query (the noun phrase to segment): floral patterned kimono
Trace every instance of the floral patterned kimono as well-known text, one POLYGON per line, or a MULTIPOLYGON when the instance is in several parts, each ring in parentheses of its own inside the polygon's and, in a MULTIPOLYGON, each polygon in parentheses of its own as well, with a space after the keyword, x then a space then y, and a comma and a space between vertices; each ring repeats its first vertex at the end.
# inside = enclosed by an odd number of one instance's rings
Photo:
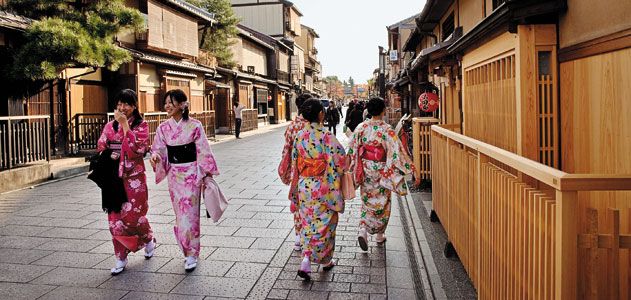
POLYGON ((156 168, 156 183, 160 183, 164 178, 168 178, 168 185, 176 220, 174 231, 176 239, 185 256, 199 257, 200 247, 200 203, 202 187, 204 177, 209 175, 214 176, 219 174, 216 162, 202 125, 198 120, 192 119, 176 121, 172 117, 159 125, 152 148, 152 153, 160 155, 160 161, 156 168), (196 154, 196 161, 181 163, 169 163, 168 154, 167 146, 175 146, 186 145, 194 142, 196 154))
MULTIPOLYGON (((299 115, 290 124, 287 128, 284 134, 285 140, 280 163, 278 169, 278 173, 281 180, 284 184, 289 185, 291 182, 293 177, 299 174, 292 174, 291 165, 292 160, 291 157, 295 139, 299 131, 303 129, 309 122, 299 115)), ((290 210, 294 216, 294 228, 297 236, 300 234, 302 221, 301 222, 298 206, 298 191, 295 189, 290 189, 289 196, 289 200, 291 201, 290 210)))
POLYGON ((410 158, 402 147, 398 138, 390 125, 381 120, 368 120, 358 126, 349 145, 348 154, 351 160, 350 167, 354 174, 356 183, 361 186, 362 210, 360 224, 369 234, 384 233, 389 220, 391 209, 391 190, 403 196, 407 193, 404 176, 413 172, 413 165, 410 158))
POLYGON ((335 246, 335 238, 338 219, 338 213, 344 212, 344 203, 341 192, 341 175, 345 166, 345 152, 343 147, 334 136, 320 124, 312 123, 307 123, 304 129, 297 134, 292 153, 292 172, 299 175, 292 182, 292 187, 298 191, 298 205, 302 222, 301 235, 301 244, 304 256, 309 256, 313 263, 327 264, 331 261, 335 246))
POLYGON ((124 188, 128 201, 123 204, 120 212, 109 211, 108 215, 109 227, 112 237, 116 257, 120 260, 125 260, 129 252, 135 252, 145 247, 153 238, 152 230, 146 216, 148 209, 148 192, 145 173, 144 157, 148 147, 148 125, 144 121, 132 129, 133 118, 128 120, 131 129, 124 136, 122 126, 118 125, 118 130, 114 130, 112 121, 106 124, 98 141, 97 150, 99 152, 109 149, 120 156, 119 161, 119 175, 123 180, 124 188))

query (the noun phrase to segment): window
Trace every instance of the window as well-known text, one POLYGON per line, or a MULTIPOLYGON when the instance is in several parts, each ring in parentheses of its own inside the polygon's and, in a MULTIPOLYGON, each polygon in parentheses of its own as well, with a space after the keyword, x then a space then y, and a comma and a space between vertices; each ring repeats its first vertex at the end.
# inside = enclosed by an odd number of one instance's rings
POLYGON ((257 99, 258 115, 261 116, 266 116, 268 113, 268 90, 262 89, 258 89, 257 87, 256 92, 257 99))
POLYGON ((445 20, 442 24, 441 29, 442 27, 442 30, 441 41, 445 41, 454 31, 455 27, 454 14, 453 11, 445 20))

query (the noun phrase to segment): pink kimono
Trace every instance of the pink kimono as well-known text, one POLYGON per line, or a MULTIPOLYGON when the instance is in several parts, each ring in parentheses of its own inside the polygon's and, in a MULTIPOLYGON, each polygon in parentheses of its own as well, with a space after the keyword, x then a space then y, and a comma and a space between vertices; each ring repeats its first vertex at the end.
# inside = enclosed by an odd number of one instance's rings
MULTIPOLYGON (((143 159, 148 147, 148 125, 144 121, 123 135, 123 128, 119 124, 117 132, 113 127, 114 120, 106 124, 98 141, 97 150, 101 152, 107 149, 111 149, 120 156, 119 176, 122 178, 128 201, 123 204, 120 212, 112 212, 108 213, 109 228, 111 233, 116 257, 121 260, 125 260, 129 252, 135 252, 142 248, 153 239, 152 231, 149 222, 146 217, 148 210, 148 192, 145 173, 145 167, 143 159)), ((129 119, 130 128, 134 119, 129 119)))
POLYGON ((202 125, 199 121, 191 118, 177 122, 172 118, 159 125, 152 148, 152 153, 160 156, 160 162, 156 167, 156 183, 160 183, 164 178, 168 178, 168 185, 173 207, 176 217, 176 224, 174 228, 175 236, 185 256, 199 257, 200 247, 200 200, 204 176, 210 176, 219 175, 217 165, 202 125), (169 164, 167 146, 175 146, 184 145, 194 143, 196 150, 196 161, 185 163, 169 164))
POLYGON ((278 173, 280 178, 283 183, 290 186, 289 199, 291 201, 290 210, 294 216, 294 228, 297 236, 301 231, 302 223, 298 206, 298 189, 293 185, 289 185, 292 181, 297 178, 298 174, 292 174, 291 163, 292 165, 292 152, 295 140, 299 131, 301 131, 309 122, 301 116, 299 115, 290 124, 287 128, 284 134, 285 140, 280 163, 278 167, 278 173))

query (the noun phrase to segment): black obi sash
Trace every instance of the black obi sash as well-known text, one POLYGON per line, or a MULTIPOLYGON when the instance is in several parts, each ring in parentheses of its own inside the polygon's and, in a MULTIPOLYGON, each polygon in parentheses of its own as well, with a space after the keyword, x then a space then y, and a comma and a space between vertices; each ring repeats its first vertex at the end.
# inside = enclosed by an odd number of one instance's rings
POLYGON ((194 142, 184 145, 172 146, 167 145, 168 159, 169 163, 173 164, 177 164, 188 163, 196 161, 197 157, 196 146, 194 142))

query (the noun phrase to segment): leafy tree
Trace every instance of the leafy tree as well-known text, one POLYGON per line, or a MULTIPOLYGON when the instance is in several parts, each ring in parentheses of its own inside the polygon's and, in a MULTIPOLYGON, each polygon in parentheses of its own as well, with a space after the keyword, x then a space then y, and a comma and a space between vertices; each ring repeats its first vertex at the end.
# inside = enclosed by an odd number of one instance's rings
POLYGON ((200 44, 200 48, 208 51, 216 57, 219 65, 230 68, 234 67, 236 63, 233 59, 233 55, 230 46, 235 43, 234 39, 238 34, 238 30, 236 26, 241 20, 233 12, 230 0, 188 0, 188 2, 215 14, 215 19, 219 23, 211 28, 203 28, 200 44))
POLYGON ((27 30, 25 34, 24 43, 9 50, 9 62, 3 66, 3 76, 10 80, 50 80, 56 78, 61 70, 68 67, 105 67, 111 70, 116 70, 122 64, 131 60, 131 55, 125 50, 116 46, 113 41, 116 34, 128 29, 139 29, 143 23, 142 15, 135 9, 126 7, 124 0, 103 0, 85 1, 77 0, 73 1, 65 0, 8 0, 8 8, 18 14, 35 20, 27 30))
POLYGON ((348 84, 350 85, 351 89, 354 88, 355 84, 355 82, 353 78, 351 77, 353 76, 349 77, 348 84))

